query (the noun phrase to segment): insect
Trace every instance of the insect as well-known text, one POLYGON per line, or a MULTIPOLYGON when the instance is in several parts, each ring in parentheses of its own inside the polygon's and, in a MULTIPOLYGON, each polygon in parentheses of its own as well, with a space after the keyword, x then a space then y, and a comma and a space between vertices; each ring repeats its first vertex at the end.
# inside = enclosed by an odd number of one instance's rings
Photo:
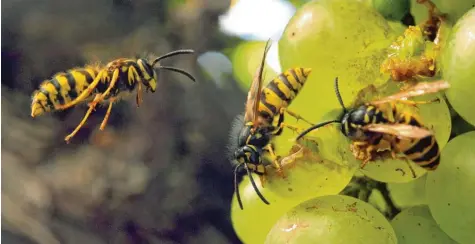
POLYGON ((421 82, 408 89, 384 98, 359 105, 354 106, 355 108, 348 110, 344 105, 338 86, 338 77, 335 80, 335 89, 338 100, 343 110, 342 116, 337 120, 326 121, 308 128, 297 137, 298 140, 311 131, 331 123, 341 123, 341 132, 352 141, 351 148, 355 157, 363 161, 361 167, 363 167, 377 155, 378 150, 389 150, 393 158, 396 158, 396 153, 400 153, 404 154, 406 158, 411 160, 423 168, 430 170, 435 170, 439 164, 440 160, 440 153, 438 144, 433 133, 427 129, 414 114, 398 110, 396 106, 396 102, 412 105, 435 102, 439 99, 428 101, 415 101, 407 100, 407 98, 437 92, 443 89, 449 88, 449 83, 445 81, 425 82, 421 82))
POLYGON ((100 130, 104 130, 111 112, 113 103, 117 101, 122 97, 131 93, 137 90, 136 99, 137 106, 139 107, 142 101, 143 85, 146 91, 156 92, 158 78, 158 71, 153 68, 173 71, 185 75, 195 82, 195 78, 190 74, 182 69, 160 65, 159 61, 169 57, 181 54, 189 54, 195 52, 192 50, 184 49, 170 52, 157 58, 150 63, 146 60, 142 58, 134 59, 121 58, 110 62, 104 67, 90 65, 83 68, 76 68, 55 74, 52 78, 43 82, 38 90, 33 93, 31 108, 31 116, 35 117, 48 112, 67 109, 87 101, 89 108, 82 120, 73 131, 64 138, 67 143, 80 129, 84 125, 91 113, 99 103, 108 103, 108 109, 100 126, 100 130))
POLYGON ((234 152, 233 156, 234 172, 234 182, 237 199, 241 210, 243 207, 238 188, 237 179, 238 171, 244 167, 250 179, 252 185, 257 194, 264 203, 270 204, 259 191, 252 177, 251 172, 258 174, 263 185, 266 170, 262 160, 263 154, 269 155, 279 174, 283 176, 282 168, 276 157, 271 141, 272 138, 281 134, 285 126, 284 121, 284 112, 298 119, 305 120, 295 113, 288 110, 287 108, 303 87, 311 70, 310 68, 295 68, 287 70, 272 80, 261 90, 262 84, 263 72, 266 55, 269 49, 269 40, 266 44, 260 66, 253 78, 250 90, 249 90, 245 107, 244 119, 240 124, 240 128, 237 139, 237 148, 234 152))

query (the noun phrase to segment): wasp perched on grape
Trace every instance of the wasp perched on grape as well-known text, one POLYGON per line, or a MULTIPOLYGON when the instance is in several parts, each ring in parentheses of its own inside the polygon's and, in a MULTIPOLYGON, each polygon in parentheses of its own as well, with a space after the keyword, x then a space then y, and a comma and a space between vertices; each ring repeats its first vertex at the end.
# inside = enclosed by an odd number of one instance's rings
POLYGON ((432 77, 436 75, 438 67, 437 68, 436 59, 439 53, 439 47, 441 35, 441 26, 447 15, 440 12, 432 1, 428 0, 417 0, 418 4, 423 4, 427 7, 429 14, 429 19, 419 26, 410 26, 405 30, 404 35, 399 37, 389 48, 388 58, 381 64, 381 72, 390 74, 391 79, 395 81, 415 81, 417 77, 432 77))
POLYGON ((254 76, 247 98, 243 120, 238 116, 233 127, 233 132, 239 130, 237 137, 236 139, 234 132, 231 136, 231 143, 237 142, 237 149, 233 147, 234 181, 235 189, 238 202, 241 209, 243 209, 237 182, 237 175, 239 170, 244 168, 249 176, 252 185, 257 194, 264 203, 270 204, 259 191, 252 177, 251 171, 258 174, 263 185, 266 169, 262 158, 264 153, 269 156, 278 173, 283 176, 282 168, 275 154, 271 141, 273 137, 281 134, 284 127, 294 128, 288 125, 284 124, 284 114, 286 113, 298 119, 308 122, 297 114, 288 110, 287 108, 295 98, 304 85, 311 70, 310 68, 297 68, 289 69, 282 73, 272 80, 261 90, 264 65, 267 53, 269 49, 269 40, 266 44, 259 68, 254 76))
POLYGON ((83 68, 77 68, 71 69, 66 72, 57 73, 50 79, 43 82, 38 90, 33 93, 31 108, 31 116, 34 117, 41 115, 47 112, 63 110, 70 108, 84 102, 88 102, 89 108, 79 125, 69 135, 64 138, 67 143, 80 129, 84 125, 91 113, 99 103, 108 103, 108 109, 100 126, 100 130, 104 130, 111 112, 113 103, 117 101, 124 96, 133 93, 137 89, 136 100, 137 106, 141 106, 142 98, 143 85, 146 92, 151 91, 152 93, 156 91, 158 79, 158 72, 155 68, 173 71, 185 75, 195 82, 195 78, 187 72, 178 68, 160 65, 159 61, 169 57, 181 54, 187 54, 194 53, 194 50, 184 49, 170 52, 157 58, 150 63, 144 58, 132 59, 122 58, 111 61, 104 67, 90 65, 83 68))
MULTIPOLYGON (((435 170, 438 166, 440 162, 440 150, 434 134, 422 124, 415 114, 404 111, 400 111, 396 106, 397 102, 410 105, 425 104, 438 101, 438 99, 427 101, 417 101, 407 100, 407 98, 433 93, 449 88, 449 83, 445 81, 425 82, 421 82, 410 88, 390 96, 362 104, 358 105, 357 101, 352 109, 348 110, 344 105, 338 86, 338 77, 335 80, 335 91, 339 102, 343 110, 342 116, 337 120, 333 120, 320 123, 309 128, 300 134, 297 138, 298 140, 313 130, 317 129, 328 124, 337 123, 341 124, 341 132, 352 141, 351 150, 356 158, 363 161, 361 168, 376 157, 381 155, 381 151, 390 151, 393 159, 397 158, 396 154, 401 153, 405 155, 399 159, 408 159, 427 170, 435 170)), ((414 178, 415 174, 411 166, 411 168, 414 178)))

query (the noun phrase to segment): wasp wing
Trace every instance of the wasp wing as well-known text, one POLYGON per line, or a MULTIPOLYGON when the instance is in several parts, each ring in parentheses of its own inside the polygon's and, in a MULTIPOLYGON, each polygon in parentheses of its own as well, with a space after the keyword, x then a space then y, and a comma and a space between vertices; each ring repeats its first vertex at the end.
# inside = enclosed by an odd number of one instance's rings
POLYGON ((371 104, 378 105, 376 104, 381 104, 393 101, 404 100, 410 97, 420 96, 426 94, 435 93, 441 90, 447 89, 451 86, 447 81, 439 80, 440 81, 428 82, 420 82, 406 90, 400 92, 371 102, 371 104))
POLYGON ((247 122, 253 122, 254 127, 256 127, 257 119, 258 108, 261 94, 263 73, 265 61, 266 56, 269 49, 269 45, 270 39, 269 39, 266 44, 261 62, 261 63, 253 77, 253 79, 250 90, 249 90, 246 103, 244 121, 247 122))
POLYGON ((427 129, 420 127, 404 124, 370 124, 362 128, 365 130, 373 132, 388 134, 400 137, 419 139, 432 135, 432 132, 427 129))

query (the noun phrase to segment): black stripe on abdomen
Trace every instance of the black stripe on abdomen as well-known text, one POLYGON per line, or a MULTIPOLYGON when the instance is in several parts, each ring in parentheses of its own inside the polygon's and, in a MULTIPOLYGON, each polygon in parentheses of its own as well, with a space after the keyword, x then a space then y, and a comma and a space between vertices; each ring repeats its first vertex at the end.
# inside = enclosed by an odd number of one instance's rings
POLYGON ((280 90, 277 83, 276 84, 275 80, 272 80, 267 86, 267 88, 274 92, 279 98, 287 102, 289 104, 291 99, 288 97, 286 97, 285 93, 280 90))

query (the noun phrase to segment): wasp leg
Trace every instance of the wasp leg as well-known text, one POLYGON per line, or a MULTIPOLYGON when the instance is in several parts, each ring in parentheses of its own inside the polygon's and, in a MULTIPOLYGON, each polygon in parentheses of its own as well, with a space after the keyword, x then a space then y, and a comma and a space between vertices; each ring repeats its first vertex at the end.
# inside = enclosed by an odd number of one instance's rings
POLYGON ((110 99, 108 108, 103 120, 100 126, 100 129, 101 131, 104 130, 108 120, 109 119, 112 107, 115 100, 116 99, 110 99))
POLYGON ((68 103, 61 105, 59 105, 57 109, 59 110, 63 110, 71 107, 79 103, 87 98, 93 91, 96 87, 100 81, 105 71, 106 70, 101 70, 95 78, 93 82, 77 97, 72 101, 68 103))
POLYGON ((137 107, 140 107, 140 105, 142 102, 142 85, 139 81, 138 85, 138 89, 136 99, 137 107))
POLYGON ((403 160, 406 162, 413 176, 413 178, 416 178, 417 177, 414 169, 410 163, 407 159, 403 160))
POLYGON ((295 132, 295 133, 299 133, 299 129, 297 127, 290 125, 286 123, 281 123, 280 126, 282 128, 286 127, 291 130, 295 132))
POLYGON ((372 158, 373 152, 377 151, 376 150, 376 146, 372 145, 365 141, 353 141, 351 145, 351 150, 356 159, 363 161, 360 166, 361 170, 365 167, 367 163, 371 161, 373 157, 372 158))
POLYGON ((285 178, 285 175, 283 171, 282 167, 280 163, 277 159, 277 156, 276 156, 274 151, 271 145, 269 144, 265 146, 264 149, 265 150, 269 152, 272 162, 276 168, 277 169, 277 173, 283 178, 285 178))
POLYGON ((292 111, 287 108, 282 108, 280 113, 282 114, 286 112, 287 113, 291 116, 295 118, 296 118, 297 121, 301 120, 313 126, 314 124, 303 118, 303 117, 292 111))
MULTIPOLYGON (((69 134, 69 135, 65 137, 65 140, 68 144, 70 140, 75 134, 76 134, 85 123, 93 110, 95 109, 95 105, 89 105, 89 108, 86 113, 82 120, 74 130, 74 131, 69 134)), ((94 101, 99 100, 100 98, 100 94, 97 94, 94 99, 94 101)))
MULTIPOLYGON (((105 99, 115 85, 118 79, 119 74, 119 70, 118 68, 114 70, 113 75, 111 79, 111 81, 107 89, 103 94, 102 92, 100 99, 103 100, 105 99)), ((97 102, 96 103, 97 105, 97 102)))

